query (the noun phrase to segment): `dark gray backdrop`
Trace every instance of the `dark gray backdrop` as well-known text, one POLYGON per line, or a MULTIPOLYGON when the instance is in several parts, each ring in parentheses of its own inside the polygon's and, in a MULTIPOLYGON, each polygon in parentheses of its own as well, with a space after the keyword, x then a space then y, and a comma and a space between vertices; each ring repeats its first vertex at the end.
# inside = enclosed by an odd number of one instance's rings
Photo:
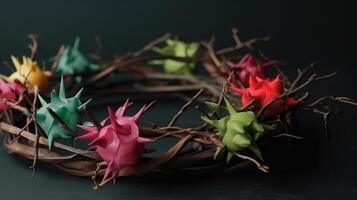
MULTIPOLYGON (((176 0, 166 1, 116 1, 112 0, 92 1, 24 1, 14 0, 0 2, 0 61, 9 61, 9 56, 13 54, 19 56, 28 52, 26 34, 35 33, 40 36, 41 50, 40 57, 45 58, 55 54, 59 45, 63 43, 71 43, 76 36, 81 36, 82 48, 88 52, 95 49, 94 36, 99 36, 103 44, 105 56, 109 57, 114 53, 140 48, 144 44, 166 32, 170 32, 188 40, 208 40, 213 34, 217 39, 217 46, 223 46, 231 43, 230 31, 231 27, 240 27, 242 40, 257 36, 272 35, 273 41, 267 44, 263 51, 271 57, 278 58, 290 64, 284 69, 293 75, 295 68, 317 61, 322 72, 341 70, 340 75, 324 84, 318 83, 313 89, 317 95, 333 94, 350 96, 356 98, 355 88, 357 82, 355 76, 357 71, 351 52, 347 50, 345 42, 345 24, 344 1, 244 1, 240 0, 224 1, 207 0, 203 1, 176 0)), ((319 198, 330 199, 355 199, 357 193, 356 172, 357 162, 354 158, 357 151, 355 126, 356 112, 349 107, 343 106, 345 114, 336 118, 332 124, 333 133, 331 142, 324 140, 317 142, 315 138, 321 138, 322 122, 317 118, 313 124, 308 117, 305 121, 310 130, 306 133, 308 141, 296 150, 278 153, 277 157, 289 163, 277 165, 275 172, 268 175, 262 175, 254 169, 218 177, 205 178, 187 181, 173 180, 160 181, 135 178, 122 179, 117 185, 108 184, 103 190, 95 192, 91 190, 92 184, 90 180, 71 176, 39 166, 35 179, 31 177, 30 163, 10 156, 0 147, 0 199, 144 199, 315 199, 319 198)), ((172 105, 163 103, 164 109, 155 109, 147 117, 159 121, 161 116, 169 116, 175 111, 172 105)), ((1 73, 8 70, 1 64, 1 73)))

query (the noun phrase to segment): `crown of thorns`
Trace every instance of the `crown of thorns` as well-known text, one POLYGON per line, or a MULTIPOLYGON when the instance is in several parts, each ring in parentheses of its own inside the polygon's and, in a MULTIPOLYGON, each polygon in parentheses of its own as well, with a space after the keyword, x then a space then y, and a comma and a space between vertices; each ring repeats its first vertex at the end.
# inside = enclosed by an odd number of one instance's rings
POLYGON ((108 61, 101 58, 99 43, 97 52, 89 55, 83 54, 80 50, 78 37, 73 45, 61 46, 56 56, 50 59, 51 69, 47 70, 34 60, 38 48, 37 37, 31 34, 30 56, 18 59, 12 55, 13 72, 10 76, 0 75, 0 127, 4 136, 4 146, 8 152, 32 160, 34 173, 37 162, 49 163, 61 170, 77 176, 92 177, 96 189, 122 176, 141 175, 148 173, 156 173, 162 176, 179 173, 190 174, 205 174, 223 171, 244 163, 252 163, 263 172, 269 172, 268 164, 264 162, 264 150, 276 138, 284 137, 303 139, 295 133, 295 127, 292 119, 297 111, 313 112, 323 116, 326 135, 328 136, 328 119, 339 111, 327 104, 330 100, 357 106, 356 102, 347 97, 324 96, 309 100, 314 91, 307 91, 307 86, 314 82, 330 78, 338 72, 321 75, 314 72, 314 63, 303 69, 297 69, 297 77, 292 80, 283 73, 284 66, 280 61, 268 59, 262 52, 253 47, 255 43, 269 41, 268 37, 241 41, 237 34, 237 30, 233 28, 232 35, 235 42, 233 46, 217 50, 214 46, 214 40, 199 43, 182 41, 167 34, 151 42, 138 51, 121 54, 108 61), (167 94, 175 98, 179 97, 185 101, 167 124, 153 123, 139 124, 140 119, 154 105, 164 100, 157 99, 145 105, 133 115, 128 115, 127 111, 133 103, 128 100, 119 104, 115 109, 108 107, 106 117, 100 119, 87 108, 96 103, 97 97, 114 96, 119 94, 128 98, 130 94, 167 94), (195 127, 180 127, 175 124, 190 106, 202 115, 195 127), (164 138, 173 138, 175 142, 169 142, 170 148, 160 149, 162 153, 153 154, 152 144, 164 138), (92 102, 89 96, 94 96, 92 102))

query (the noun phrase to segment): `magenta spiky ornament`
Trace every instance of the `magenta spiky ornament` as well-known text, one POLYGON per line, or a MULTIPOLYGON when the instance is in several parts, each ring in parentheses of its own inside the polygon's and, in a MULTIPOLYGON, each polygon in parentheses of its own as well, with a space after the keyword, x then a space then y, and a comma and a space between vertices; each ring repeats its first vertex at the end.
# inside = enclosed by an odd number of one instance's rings
POLYGON ((108 109, 109 117, 102 121, 101 126, 99 129, 93 126, 77 126, 87 132, 86 134, 78 137, 75 139, 82 139, 91 141, 89 145, 96 148, 96 151, 104 161, 99 164, 107 166, 104 176, 100 185, 101 186, 111 180, 116 178, 120 170, 124 167, 129 167, 135 170, 135 166, 140 160, 143 154, 149 151, 144 146, 146 142, 151 142, 152 140, 148 138, 139 137, 139 129, 137 124, 142 115, 145 111, 147 107, 145 106, 136 114, 133 116, 125 116, 125 112, 132 104, 127 100, 123 106, 122 106, 114 113, 110 107, 108 109))
POLYGON ((25 89, 24 88, 19 82, 8 83, 1 78, 0 79, 0 112, 8 110, 8 107, 6 103, 5 103, 6 101, 15 102, 21 96, 25 89))

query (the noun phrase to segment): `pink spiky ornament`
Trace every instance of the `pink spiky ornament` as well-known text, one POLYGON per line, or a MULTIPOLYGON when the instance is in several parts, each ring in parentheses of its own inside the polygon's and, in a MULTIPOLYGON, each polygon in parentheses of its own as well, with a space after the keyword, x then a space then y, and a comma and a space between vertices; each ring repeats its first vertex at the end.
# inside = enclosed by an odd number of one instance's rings
POLYGON ((228 66, 232 69, 236 70, 236 72, 235 72, 239 79, 245 86, 249 86, 249 77, 252 76, 256 76, 260 78, 266 78, 266 70, 270 67, 277 63, 277 61, 273 60, 274 61, 263 62, 256 59, 252 54, 248 53, 237 63, 227 62, 228 66))
POLYGON ((4 111, 8 109, 8 107, 6 103, 4 101, 14 102, 19 98, 17 97, 21 96, 25 89, 24 88, 21 84, 17 82, 9 83, 0 78, 0 111, 4 111))
POLYGON ((82 129, 88 133, 76 138, 77 139, 82 139, 91 141, 89 145, 96 148, 96 151, 104 161, 98 165, 107 166, 104 176, 99 186, 102 186, 110 180, 115 180, 120 170, 124 167, 128 167, 135 170, 135 166, 140 160, 143 154, 150 151, 144 148, 145 143, 151 142, 152 140, 148 138, 139 137, 139 129, 137 124, 143 114, 147 108, 146 106, 142 107, 138 113, 133 116, 125 116, 125 111, 133 104, 127 100, 123 106, 122 106, 114 113, 112 109, 108 106, 109 117, 101 122, 101 129, 94 126, 78 126, 82 129), (107 124, 108 118, 110 123, 107 124))

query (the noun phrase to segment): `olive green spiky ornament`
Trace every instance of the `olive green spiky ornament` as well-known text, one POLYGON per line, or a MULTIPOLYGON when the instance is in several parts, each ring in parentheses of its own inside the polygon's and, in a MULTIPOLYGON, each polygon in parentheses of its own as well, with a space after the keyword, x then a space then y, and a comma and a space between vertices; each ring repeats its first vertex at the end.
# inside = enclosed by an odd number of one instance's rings
MULTIPOLYGON (((229 114, 221 119, 216 120, 212 120, 204 116, 200 117, 206 122, 219 130, 218 134, 222 137, 222 142, 228 150, 227 163, 231 160, 234 154, 246 149, 250 149, 254 153, 261 159, 261 153, 256 144, 257 139, 263 135, 264 131, 263 125, 258 122, 255 113, 250 111, 242 112, 237 112, 230 102, 225 98, 225 103, 229 114)), ((221 108, 218 104, 207 102, 207 106, 214 111, 218 113, 220 112, 221 108)), ((222 153, 222 147, 217 147, 215 158, 222 153)))
MULTIPOLYGON (((194 42, 192 43, 188 43, 175 39, 176 40, 171 39, 167 39, 169 40, 166 40, 166 46, 162 48, 155 47, 152 50, 161 55, 166 56, 172 56, 186 58, 193 58, 197 55, 199 47, 199 44, 194 42)), ((192 74, 196 67, 196 66, 195 62, 190 62, 178 61, 171 59, 166 59, 164 60, 156 60, 149 63, 153 64, 162 65, 164 66, 164 71, 167 73, 171 74, 190 75, 192 74)))
POLYGON ((70 132, 66 130, 60 126, 60 122, 52 116, 48 109, 51 109, 63 123, 65 123, 70 129, 74 130, 79 122, 81 112, 89 102, 90 100, 82 104, 80 100, 82 89, 74 96, 69 98, 66 98, 64 85, 62 76, 59 93, 54 90, 51 93, 51 100, 48 104, 39 94, 38 97, 42 106, 36 113, 36 118, 37 122, 42 129, 46 134, 48 138, 49 151, 52 147, 55 139, 62 139, 65 141, 69 141, 73 142, 73 137, 70 132))

